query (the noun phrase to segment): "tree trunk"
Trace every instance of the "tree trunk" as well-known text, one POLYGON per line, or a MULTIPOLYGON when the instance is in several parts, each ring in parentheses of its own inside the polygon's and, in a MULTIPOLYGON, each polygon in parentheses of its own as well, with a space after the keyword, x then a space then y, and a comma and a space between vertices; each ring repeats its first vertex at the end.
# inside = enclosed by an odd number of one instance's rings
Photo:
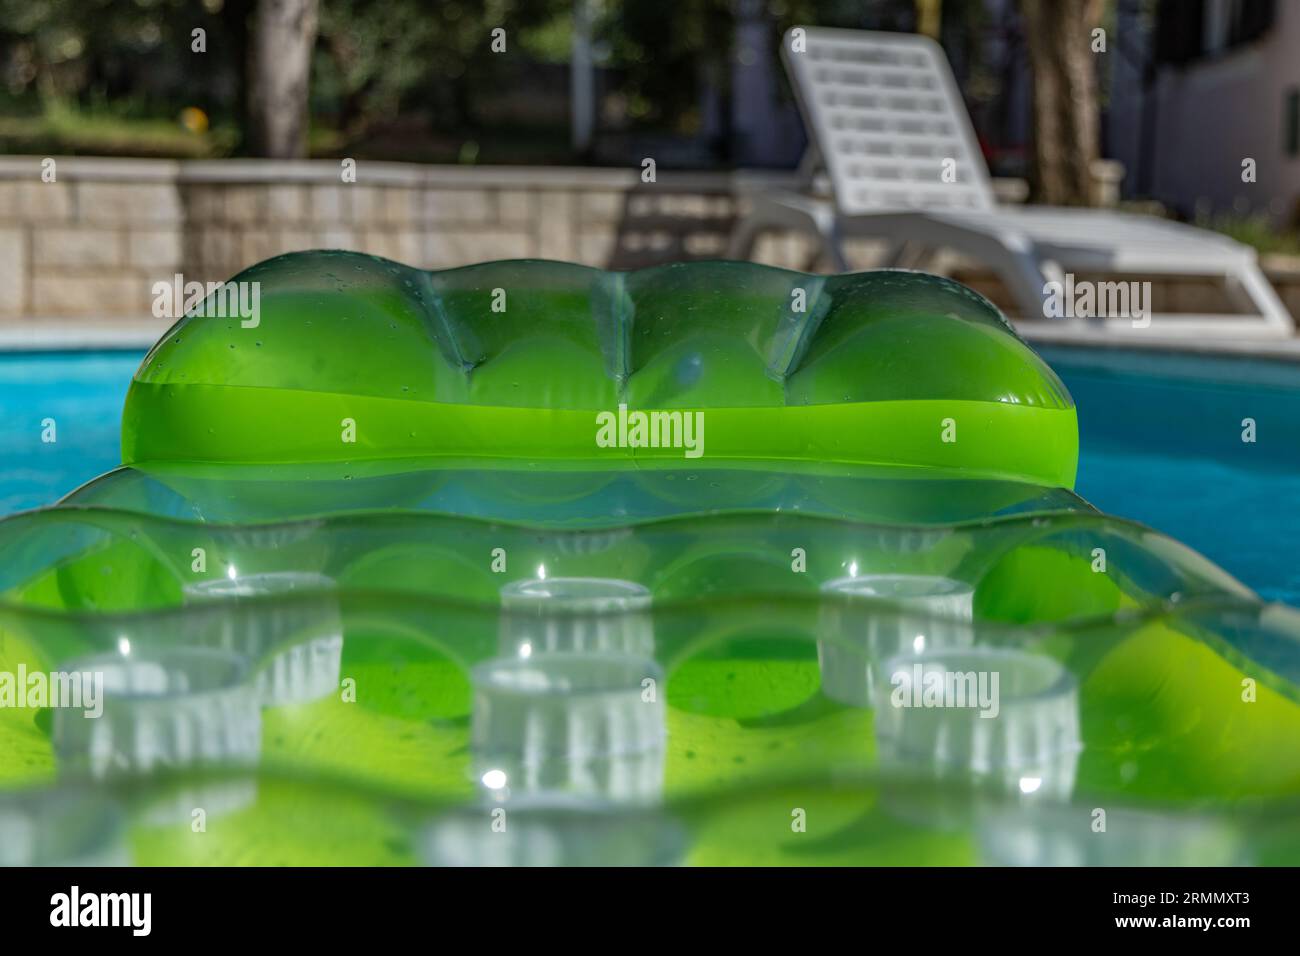
POLYGON ((1056 205, 1091 205, 1093 196, 1091 167, 1099 152, 1099 121, 1094 57, 1091 32, 1098 24, 1099 0, 1020 0, 1033 79, 1033 153, 1032 188, 1036 201, 1056 205))
POLYGON ((308 98, 311 61, 318 25, 318 0, 258 0, 251 31, 249 125, 250 145, 253 155, 274 158, 301 158, 307 154, 308 98))
POLYGON ((255 0, 224 0, 220 15, 228 34, 231 49, 242 51, 242 62, 237 73, 237 90, 232 112, 235 125, 243 134, 239 147, 242 155, 251 149, 251 125, 249 117, 252 104, 251 90, 254 55, 249 32, 252 26, 252 12, 255 0))

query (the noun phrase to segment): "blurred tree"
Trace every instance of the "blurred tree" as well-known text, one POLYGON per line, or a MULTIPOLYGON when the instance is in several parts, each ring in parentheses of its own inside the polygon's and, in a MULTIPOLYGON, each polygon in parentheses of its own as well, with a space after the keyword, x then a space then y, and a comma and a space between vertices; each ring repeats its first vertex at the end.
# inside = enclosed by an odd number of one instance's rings
MULTIPOLYGON (((0 149, 155 155, 344 155, 428 161, 571 162, 578 158, 567 131, 574 0, 0 0, 0 149), (178 120, 192 106, 212 120, 208 134, 191 133, 178 120), (492 51, 492 30, 506 33, 505 51, 492 51), (204 30, 204 51, 194 49, 193 31, 204 30), (312 40, 311 11, 319 20, 312 40)), ((798 122, 776 55, 782 30, 796 23, 879 29, 912 29, 917 0, 672 0, 588 0, 592 13, 594 160, 628 163, 654 149, 681 165, 722 163, 772 152, 762 142, 798 139, 798 122), (784 114, 757 148, 754 130, 765 112, 784 114), (736 88, 737 77, 765 71, 772 80, 736 88)), ((961 19, 960 7, 979 7, 984 0, 943 0, 944 30, 961 19)))
POLYGON ((420 0, 323 0, 321 8, 320 43, 313 75, 313 103, 323 111, 332 114, 347 138, 363 137, 369 125, 391 120, 399 111, 418 111, 427 115, 432 125, 459 129, 476 123, 475 103, 486 95, 499 95, 509 67, 532 55, 523 42, 530 32, 569 13, 569 0, 442 0, 434 5, 420 0), (499 54, 491 52, 492 29, 506 29, 506 52, 499 54))
POLYGON ((249 61, 249 140, 254 155, 276 158, 298 158, 306 155, 309 118, 307 110, 313 48, 317 38, 318 10, 317 0, 259 0, 254 14, 249 61))
POLYGON ((4 93, 18 101, 46 103, 56 100, 86 106, 109 101, 145 111, 195 103, 207 109, 213 100, 230 93, 231 60, 221 0, 0 0, 0 70, 4 93), (196 54, 191 47, 193 29, 205 29, 208 54, 196 54))
POLYGON ((639 0, 624 0, 612 8, 606 27, 614 61, 621 65, 621 85, 632 121, 657 126, 676 124, 693 125, 699 122, 698 110, 702 84, 708 82, 723 98, 729 97, 729 65, 733 36, 732 0, 675 0, 670 17, 660 5, 639 0))
POLYGON ((943 18, 942 0, 915 0, 917 25, 915 31, 936 40, 940 39, 940 25, 943 18))
POLYGON ((1096 76, 1091 31, 1098 25, 1102 0, 1020 0, 1033 80, 1033 160, 1031 187, 1036 201, 1057 205, 1090 205, 1093 197, 1092 164, 1099 156, 1099 119, 1096 76))

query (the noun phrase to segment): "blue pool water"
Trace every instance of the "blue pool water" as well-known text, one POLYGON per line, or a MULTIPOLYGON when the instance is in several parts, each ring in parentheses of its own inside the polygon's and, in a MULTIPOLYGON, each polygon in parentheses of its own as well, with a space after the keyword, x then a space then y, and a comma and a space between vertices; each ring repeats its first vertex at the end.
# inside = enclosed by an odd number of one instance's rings
MULTIPOLYGON (((1143 522, 1169 534, 1205 554, 1268 599, 1300 603, 1300 364, 1186 357, 1169 354, 1042 347, 1040 351, 1062 376, 1078 404, 1082 447, 1077 491, 1101 510, 1143 522), (1255 420, 1255 442, 1242 442, 1243 419, 1255 420)), ((128 383, 144 354, 134 352, 0 353, 0 515, 49 503, 119 463, 119 416, 128 383), (57 442, 42 443, 43 419, 54 419, 57 442)))
POLYGON ((1064 379, 1079 409, 1081 452, 1076 491, 1101 510, 1142 522, 1169 534, 1215 561, 1266 599, 1300 605, 1300 363, 1193 357, 1162 353, 1042 347, 1039 351, 1064 379), (1254 442, 1242 441, 1247 418, 1254 423, 1254 442))
POLYGON ((60 352, 42 353, 0 352, 0 515, 51 503, 86 481, 120 464, 120 416, 129 382, 144 356, 140 351, 113 352, 60 352), (54 419, 55 442, 43 442, 44 420, 54 419))

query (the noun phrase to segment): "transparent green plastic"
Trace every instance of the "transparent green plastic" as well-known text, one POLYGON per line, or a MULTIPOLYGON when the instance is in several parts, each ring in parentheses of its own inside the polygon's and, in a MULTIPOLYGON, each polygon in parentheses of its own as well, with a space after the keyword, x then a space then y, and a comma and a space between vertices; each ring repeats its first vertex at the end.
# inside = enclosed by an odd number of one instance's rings
POLYGON ((132 383, 122 422, 125 464, 189 461, 292 463, 421 457, 523 458, 544 469, 560 461, 754 460, 887 465, 1071 487, 1077 463, 1077 419, 1066 389, 985 299, 956 283, 912 272, 883 272, 823 277, 743 263, 675 265, 623 274, 543 261, 499 262, 431 273, 355 253, 305 253, 275 258, 242 272, 231 283, 257 284, 260 313, 253 319, 191 315, 176 325, 150 352, 132 383), (683 448, 684 437, 668 446, 598 443, 597 414, 619 415, 621 409, 634 414, 699 414, 704 440, 683 448))
POLYGON ((505 262, 432 273, 350 253, 314 253, 271 259, 236 278, 261 284, 258 321, 189 315, 159 341, 132 382, 123 421, 124 465, 48 508, 0 520, 0 673, 107 672, 100 718, 66 706, 0 707, 0 863, 487 865, 1294 865, 1300 851, 1300 613, 1260 600, 1210 561, 1154 530, 1101 514, 1071 492, 1078 452, 1074 406, 1059 381, 985 300, 949 281, 899 271, 825 278, 737 263, 678 265, 621 275, 557 263, 505 262), (703 451, 597 442, 597 415, 620 410, 704 415, 703 451), (927 674, 970 679, 971 700, 926 702, 927 674))

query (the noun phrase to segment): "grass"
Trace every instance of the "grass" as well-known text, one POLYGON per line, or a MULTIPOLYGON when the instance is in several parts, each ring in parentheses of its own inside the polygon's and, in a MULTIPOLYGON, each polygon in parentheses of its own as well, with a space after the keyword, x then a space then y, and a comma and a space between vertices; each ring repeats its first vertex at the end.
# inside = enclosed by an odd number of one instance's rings
POLYGON ((1267 215, 1219 214, 1198 217, 1196 224, 1201 227, 1222 233, 1239 242, 1253 247, 1259 252, 1265 254, 1300 255, 1300 233, 1295 230, 1277 230, 1267 215))
POLYGON ((122 156, 177 158, 211 158, 229 155, 238 141, 238 133, 233 127, 221 126, 202 132, 193 132, 183 127, 177 119, 138 118, 97 111, 85 111, 66 104, 48 104, 42 112, 32 115, 0 116, 0 151, 11 153, 122 156))
MULTIPOLYGON (((179 118, 151 117, 131 109, 87 108, 63 101, 46 102, 38 112, 0 111, 0 153, 46 155, 88 155, 188 159, 220 158, 234 155, 242 137, 234 124, 220 123, 199 133, 183 127, 179 118)), ((318 120, 309 132, 309 154, 315 157, 351 156, 371 159, 458 164, 499 163, 544 165, 574 160, 565 129, 511 128, 459 132, 432 130, 425 123, 381 124, 354 138, 318 120)))

